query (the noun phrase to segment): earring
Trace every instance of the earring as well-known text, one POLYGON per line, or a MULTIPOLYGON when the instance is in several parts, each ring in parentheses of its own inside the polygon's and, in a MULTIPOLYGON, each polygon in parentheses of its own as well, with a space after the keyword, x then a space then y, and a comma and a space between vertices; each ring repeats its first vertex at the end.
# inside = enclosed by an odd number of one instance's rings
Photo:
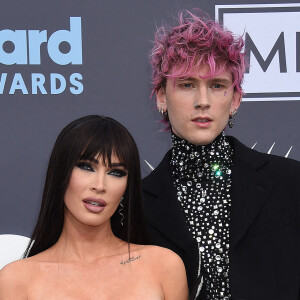
POLYGON ((163 115, 167 115, 167 111, 163 111, 165 110, 162 108, 157 107, 159 113, 161 113, 163 115))
POLYGON ((232 128, 234 124, 234 117, 236 116, 237 112, 237 110, 234 110, 229 117, 228 125, 230 129, 231 128, 232 128))
POLYGON ((197 103, 194 103, 194 105, 193 105, 195 109, 201 108, 199 107, 201 106, 197 103))
POLYGON ((122 227, 124 225, 123 222, 124 218, 123 209, 124 207, 123 202, 124 198, 123 195, 120 201, 119 206, 120 207, 118 211, 119 214, 121 218, 120 222, 122 227))
POLYGON ((159 113, 163 115, 164 115, 168 113, 164 112, 164 109, 159 107, 157 109, 159 113))

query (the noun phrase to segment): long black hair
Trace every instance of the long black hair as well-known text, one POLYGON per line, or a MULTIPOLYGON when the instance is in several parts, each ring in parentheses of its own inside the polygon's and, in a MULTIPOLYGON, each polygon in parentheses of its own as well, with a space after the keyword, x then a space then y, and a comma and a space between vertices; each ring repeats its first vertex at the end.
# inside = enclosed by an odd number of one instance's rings
POLYGON ((51 154, 48 166, 41 207, 37 223, 23 257, 29 257, 39 253, 49 248, 57 242, 62 232, 64 221, 64 197, 70 181, 71 174, 75 165, 79 160, 92 159, 96 156, 101 157, 105 164, 111 165, 111 154, 116 155, 125 166, 128 173, 128 179, 123 201, 123 216, 124 214, 123 227, 121 224, 121 217, 117 209, 111 218, 111 225, 113 233, 121 239, 130 243, 147 244, 148 240, 144 224, 142 202, 140 164, 138 150, 133 138, 124 126, 112 118, 95 115, 90 115, 78 119, 70 123, 62 130, 57 139, 51 154))

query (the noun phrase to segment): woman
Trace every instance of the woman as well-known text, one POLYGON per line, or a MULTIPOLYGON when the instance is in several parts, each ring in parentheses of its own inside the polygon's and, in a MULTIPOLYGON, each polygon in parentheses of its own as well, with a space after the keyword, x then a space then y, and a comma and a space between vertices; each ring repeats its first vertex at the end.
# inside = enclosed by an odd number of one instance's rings
POLYGON ((26 300, 37 299, 144 299, 163 299, 178 300, 187 299, 187 285, 184 267, 180 258, 169 250, 154 246, 143 246, 138 244, 147 243, 142 216, 140 170, 138 153, 136 145, 128 131, 119 123, 111 118, 98 116, 87 116, 72 122, 63 129, 56 141, 49 162, 40 214, 30 242, 23 259, 6 266, 0 273, 0 299, 26 300))

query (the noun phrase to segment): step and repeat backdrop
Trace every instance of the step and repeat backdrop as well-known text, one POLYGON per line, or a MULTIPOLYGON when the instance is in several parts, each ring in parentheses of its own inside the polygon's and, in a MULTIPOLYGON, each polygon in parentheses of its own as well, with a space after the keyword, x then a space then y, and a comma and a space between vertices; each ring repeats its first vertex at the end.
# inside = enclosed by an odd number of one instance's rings
POLYGON ((143 177, 151 171, 145 160, 155 168, 171 145, 169 133, 161 131, 160 117, 150 93, 151 68, 147 62, 156 28, 164 22, 173 22, 180 10, 199 8, 237 34, 243 35, 250 63, 245 76, 245 94, 233 129, 227 131, 229 135, 234 135, 247 145, 261 151, 300 160, 299 118, 300 104, 300 4, 295 1, 247 1, 137 0, 125 1, 109 0, 93 1, 65 0, 61 1, 15 0, 2 0, 0 14, 0 179, 0 268, 10 261, 20 257, 35 224, 40 204, 48 159, 57 135, 65 125, 76 118, 90 114, 98 114, 113 117, 125 125, 133 135, 139 147, 143 177))

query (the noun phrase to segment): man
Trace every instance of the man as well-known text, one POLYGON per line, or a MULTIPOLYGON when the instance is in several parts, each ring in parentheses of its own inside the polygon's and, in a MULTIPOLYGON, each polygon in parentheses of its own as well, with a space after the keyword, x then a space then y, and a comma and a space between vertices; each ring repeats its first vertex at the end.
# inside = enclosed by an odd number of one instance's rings
POLYGON ((231 128, 242 97, 241 85, 245 68, 242 37, 234 38, 232 34, 213 21, 186 12, 186 16, 180 13, 179 24, 174 27, 163 27, 158 30, 151 56, 151 62, 153 69, 153 92, 156 96, 158 111, 163 114, 165 124, 171 129, 173 145, 157 168, 143 180, 144 203, 150 236, 155 244, 171 249, 181 256, 185 264, 192 298, 198 299, 271 300, 298 300, 300 294, 299 257, 300 253, 299 242, 300 199, 298 188, 300 181, 300 162, 271 155, 263 154, 248 148, 232 137, 226 137, 223 131, 228 124, 231 128))

